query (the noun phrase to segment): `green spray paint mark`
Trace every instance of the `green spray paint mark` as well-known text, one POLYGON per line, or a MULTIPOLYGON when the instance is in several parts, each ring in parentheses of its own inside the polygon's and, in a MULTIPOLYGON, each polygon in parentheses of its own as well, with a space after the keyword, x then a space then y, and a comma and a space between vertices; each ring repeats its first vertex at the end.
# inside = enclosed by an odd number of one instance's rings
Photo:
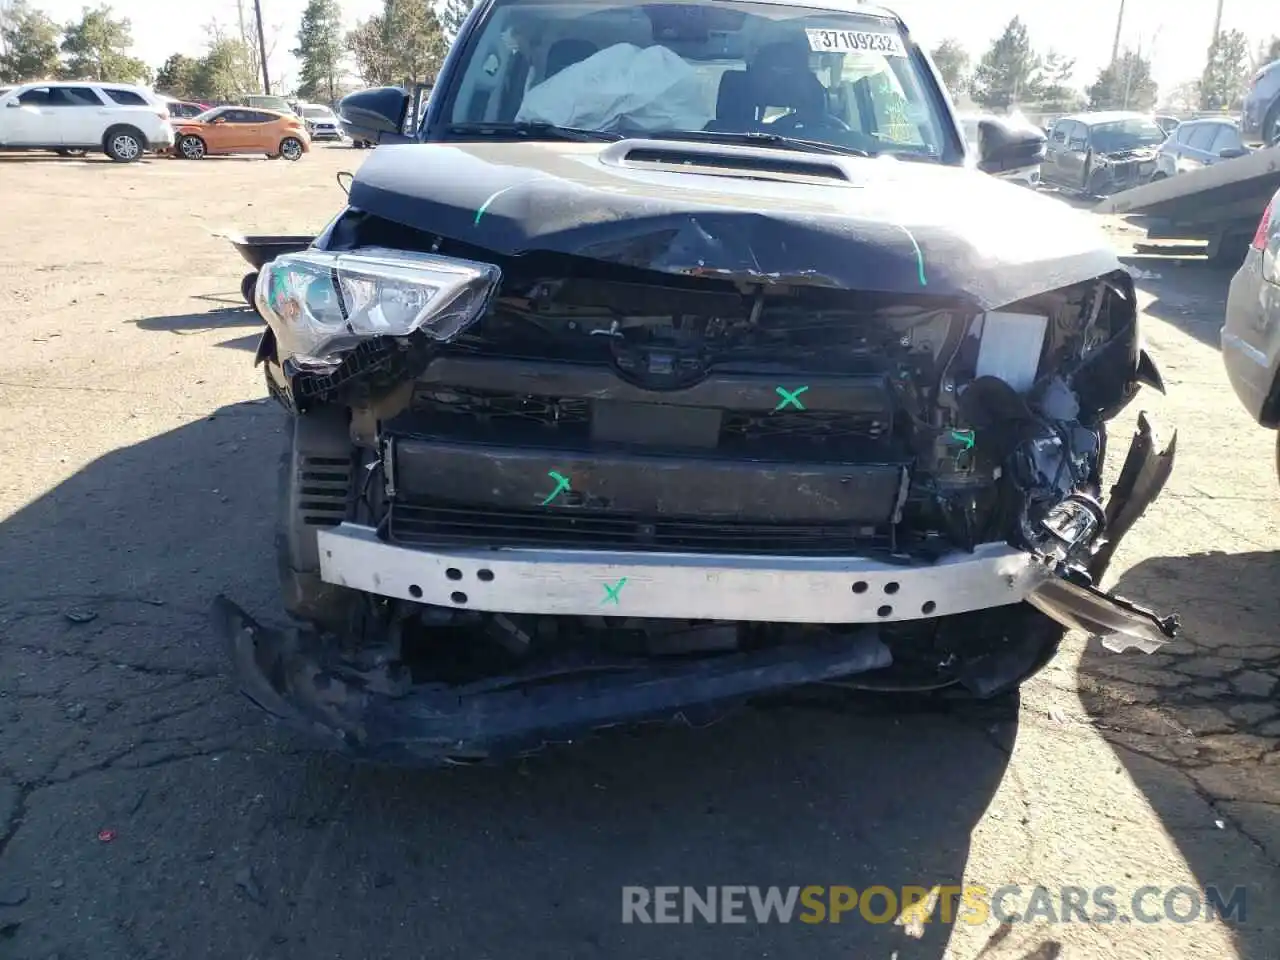
POLYGON ((901 224, 897 224, 898 228, 907 236, 913 247, 917 259, 918 277, 919 284, 923 287, 927 286, 924 257, 919 245, 911 231, 901 224))
POLYGON ((511 185, 494 192, 481 204, 476 213, 473 225, 478 226, 492 203, 505 193, 523 187, 527 187, 535 183, 556 179, 552 177, 538 177, 531 180, 511 185))
POLYGON ((602 605, 612 602, 615 606, 619 604, 619 595, 620 591, 627 581, 627 577, 622 577, 615 585, 611 586, 608 584, 603 584, 606 594, 605 598, 602 602, 602 605))
POLYGON ((497 191, 488 197, 478 209, 476 213, 473 225, 478 225, 492 203, 503 194, 513 189, 519 185, 513 185, 497 191))
POLYGON ((545 506, 549 504, 561 493, 570 490, 570 480, 556 471, 549 471, 548 476, 556 481, 556 488, 542 501, 541 505, 545 506))
POLYGON ((798 398, 800 394, 805 392, 810 388, 807 386, 802 386, 793 391, 788 391, 784 388, 780 386, 775 388, 775 392, 782 398, 775 408, 775 412, 782 410, 791 405, 797 409, 802 411, 806 409, 798 398))
POLYGON ((965 450, 972 449, 975 443, 975 431, 967 429, 965 430, 952 430, 950 433, 951 439, 964 445, 965 450))

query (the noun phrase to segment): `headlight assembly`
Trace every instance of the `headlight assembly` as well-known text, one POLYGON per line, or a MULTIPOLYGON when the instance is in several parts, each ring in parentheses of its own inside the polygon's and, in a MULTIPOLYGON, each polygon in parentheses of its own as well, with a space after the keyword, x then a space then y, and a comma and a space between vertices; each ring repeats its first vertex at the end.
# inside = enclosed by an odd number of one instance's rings
POLYGON ((289 355, 299 367, 320 372, 337 367, 345 353, 363 339, 380 336, 405 336, 419 331, 439 341, 450 341, 480 316, 502 277, 498 266, 422 253, 366 247, 355 251, 331 252, 312 249, 279 257, 261 270, 256 290, 256 306, 275 334, 281 355, 289 355))

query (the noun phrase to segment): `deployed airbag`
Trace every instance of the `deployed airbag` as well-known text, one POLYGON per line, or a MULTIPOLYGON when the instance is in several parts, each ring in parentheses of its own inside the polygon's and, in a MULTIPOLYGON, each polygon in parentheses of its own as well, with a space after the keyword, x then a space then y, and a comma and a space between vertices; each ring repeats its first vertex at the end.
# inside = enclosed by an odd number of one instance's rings
POLYGON ((657 45, 644 48, 625 43, 610 46, 577 63, 570 65, 528 91, 516 117, 516 122, 544 122, 562 126, 596 130, 613 130, 621 121, 636 131, 679 130, 701 130, 712 118, 704 78, 668 47, 657 45))

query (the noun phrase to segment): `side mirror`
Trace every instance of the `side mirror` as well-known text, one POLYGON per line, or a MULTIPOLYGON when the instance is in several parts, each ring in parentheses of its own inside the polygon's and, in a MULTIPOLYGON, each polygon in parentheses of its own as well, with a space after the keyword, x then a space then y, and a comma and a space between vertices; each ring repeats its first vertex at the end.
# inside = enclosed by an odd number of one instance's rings
POLYGON ((367 139, 379 143, 408 142, 411 138, 404 135, 403 130, 410 103, 410 95, 401 87, 389 86, 369 89, 348 95, 340 101, 338 113, 347 123, 367 135, 367 139))
POLYGON ((1248 155, 1249 151, 1242 147, 1231 147, 1222 149, 1218 154, 1221 159, 1232 159, 1248 155))
POLYGON ((995 173, 1032 166, 1041 163, 1045 156, 1047 140, 1042 130, 1028 126, 1020 126, 998 119, 979 120, 979 152, 978 169, 988 173, 995 173))

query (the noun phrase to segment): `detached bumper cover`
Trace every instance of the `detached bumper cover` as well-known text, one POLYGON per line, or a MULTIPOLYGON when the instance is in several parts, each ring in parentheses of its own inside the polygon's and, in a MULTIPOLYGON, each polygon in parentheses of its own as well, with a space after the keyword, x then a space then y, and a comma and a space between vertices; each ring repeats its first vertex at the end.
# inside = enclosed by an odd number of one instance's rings
POLYGON ((215 626, 229 643, 243 692, 269 713, 295 727, 316 734, 331 747, 372 759, 450 764, 527 751, 553 741, 567 742, 590 730, 650 719, 694 719, 694 710, 771 691, 852 676, 890 665, 891 655, 872 630, 825 638, 822 642, 731 654, 677 664, 614 660, 545 666, 539 672, 501 677, 456 688, 438 684, 412 686, 391 674, 359 673, 332 660, 328 649, 311 633, 265 629, 221 596, 213 604, 215 626))

